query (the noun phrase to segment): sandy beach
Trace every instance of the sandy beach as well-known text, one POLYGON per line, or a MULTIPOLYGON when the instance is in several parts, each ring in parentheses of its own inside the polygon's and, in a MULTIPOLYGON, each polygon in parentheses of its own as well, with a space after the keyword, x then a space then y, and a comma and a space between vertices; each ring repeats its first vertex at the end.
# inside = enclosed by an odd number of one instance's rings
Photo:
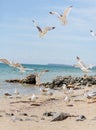
MULTIPOLYGON (((33 130, 54 130, 64 130, 62 129, 68 130, 72 129, 73 130, 95 130, 96 128, 96 114, 95 116, 96 108, 96 103, 91 101, 87 102, 86 101, 83 95, 84 93, 84 89, 77 89, 79 90, 74 90, 71 100, 67 105, 65 101, 64 102, 65 95, 63 90, 59 90, 55 92, 52 96, 44 95, 39 95, 37 100, 34 102, 29 100, 30 95, 26 96, 22 96, 18 97, 14 96, 11 97, 7 96, 2 96, 0 99, 0 129, 3 130, 33 130), (76 121, 76 118, 78 117, 68 117, 67 119, 60 121, 55 121, 53 122, 51 121, 53 117, 52 116, 48 116, 48 117, 42 114, 46 112, 53 112, 60 113, 58 112, 68 113, 75 116, 79 115, 83 115, 87 118, 85 120, 81 121, 76 121)), ((96 87, 96 86, 94 86, 92 87, 85 88, 88 89, 88 90, 96 87)))

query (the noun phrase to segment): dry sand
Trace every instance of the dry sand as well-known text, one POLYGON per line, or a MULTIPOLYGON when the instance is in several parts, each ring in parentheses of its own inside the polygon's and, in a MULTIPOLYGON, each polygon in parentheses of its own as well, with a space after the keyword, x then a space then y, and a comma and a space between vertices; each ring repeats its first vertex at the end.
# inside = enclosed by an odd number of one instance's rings
MULTIPOLYGON (((17 98, 15 97, 11 98, 6 96, 1 97, 0 100, 0 130, 96 130, 96 103, 94 102, 87 103, 82 94, 84 93, 84 89, 79 89, 81 90, 74 90, 74 96, 69 104, 73 104, 73 106, 68 106, 64 101, 65 94, 64 94, 63 90, 60 90, 55 93, 51 96, 40 95, 36 101, 37 102, 33 102, 28 99, 29 96, 22 96, 21 98, 17 98), (73 115, 84 115, 86 118, 86 120, 82 121, 76 121, 76 117, 69 117, 66 119, 62 121, 59 121, 51 122, 52 117, 49 117, 43 116, 44 111, 45 112, 55 112, 59 113, 60 112, 69 113, 73 115), (51 100, 54 99, 56 100, 51 100)), ((92 89, 91 87, 87 89, 92 89)))

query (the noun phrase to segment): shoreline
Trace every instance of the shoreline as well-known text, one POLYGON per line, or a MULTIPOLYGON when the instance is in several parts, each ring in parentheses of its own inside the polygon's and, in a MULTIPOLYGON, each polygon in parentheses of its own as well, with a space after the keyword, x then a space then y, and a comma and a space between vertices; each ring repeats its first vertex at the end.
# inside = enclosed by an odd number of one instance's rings
POLYGON ((29 95, 25 96, 21 96, 16 98, 16 96, 13 96, 13 98, 9 96, 2 96, 0 100, 0 128, 3 130, 12 130, 14 127, 14 130, 33 130, 31 129, 38 130, 36 129, 43 130, 51 130, 55 129, 55 130, 59 129, 60 130, 64 129, 68 130, 72 129, 77 130, 95 130, 96 128, 96 114, 95 116, 96 108, 96 103, 91 101, 92 102, 87 103, 86 100, 83 95, 84 93, 84 89, 89 90, 96 88, 95 84, 94 86, 90 87, 86 86, 85 88, 73 90, 74 92, 72 96, 70 97, 72 98, 70 102, 67 105, 66 103, 64 100, 64 99, 66 95, 62 89, 61 90, 57 90, 53 95, 38 95, 38 97, 36 101, 34 102, 29 100, 29 95), (83 115, 87 118, 83 121, 76 121, 76 117, 68 117, 67 119, 60 121, 51 122, 51 121, 53 117, 51 116, 46 117, 46 116, 42 115, 46 112, 53 112, 60 113, 58 112, 69 113, 75 115, 83 115))

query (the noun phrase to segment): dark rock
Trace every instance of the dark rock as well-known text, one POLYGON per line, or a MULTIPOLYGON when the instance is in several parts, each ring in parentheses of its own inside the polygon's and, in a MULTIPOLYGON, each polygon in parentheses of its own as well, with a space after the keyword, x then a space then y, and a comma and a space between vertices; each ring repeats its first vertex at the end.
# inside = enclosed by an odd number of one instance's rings
POLYGON ((46 117, 51 116, 55 116, 53 115, 57 113, 55 112, 47 112, 43 113, 43 116, 48 116, 46 117))
POLYGON ((21 80, 21 83, 32 84, 36 84, 36 75, 30 74, 32 75, 29 75, 25 78, 21 80))
POLYGON ((36 75, 32 74, 29 75, 23 79, 19 80, 19 79, 5 80, 6 82, 11 83, 19 83, 32 84, 36 84, 36 75))
POLYGON ((5 96, 12 96, 12 95, 8 93, 4 93, 5 96))
POLYGON ((76 120, 77 121, 83 121, 87 118, 83 115, 79 115, 76 120))
POLYGON ((6 82, 13 83, 17 83, 21 81, 18 79, 13 79, 11 80, 5 80, 6 82))
POLYGON ((26 113, 20 113, 20 115, 24 116, 28 116, 28 114, 26 113))
POLYGON ((64 113, 62 112, 58 114, 59 113, 57 113, 53 115, 53 119, 50 121, 61 121, 67 119, 70 115, 68 113, 64 113))
POLYGON ((43 82, 42 85, 44 85, 46 88, 46 86, 52 89, 61 88, 63 84, 66 84, 66 87, 69 88, 76 88, 77 85, 79 89, 81 85, 82 86, 86 86, 86 85, 90 87, 93 85, 96 85, 96 76, 88 76, 86 75, 82 77, 78 77, 66 76, 62 77, 64 76, 57 76, 52 82, 48 82, 43 84, 43 82))

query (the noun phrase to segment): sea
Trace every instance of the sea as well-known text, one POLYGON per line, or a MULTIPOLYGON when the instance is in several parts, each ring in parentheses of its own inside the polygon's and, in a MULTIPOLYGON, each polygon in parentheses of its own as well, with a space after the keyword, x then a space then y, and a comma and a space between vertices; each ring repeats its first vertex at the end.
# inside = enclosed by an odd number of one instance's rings
MULTIPOLYGON (((27 64, 23 64, 24 68, 25 67, 29 69, 25 72, 24 73, 20 73, 20 71, 18 69, 14 68, 2 63, 0 63, 0 96, 2 96, 7 92, 11 94, 14 94, 15 89, 19 89, 18 90, 21 95, 29 95, 27 94, 31 95, 32 93, 39 94, 40 92, 40 91, 38 87, 26 84, 13 83, 9 83, 5 82, 5 80, 16 79, 20 79, 24 78, 30 74, 39 73, 43 70, 49 70, 49 71, 45 73, 45 74, 40 77, 42 83, 43 82, 50 82, 58 76, 83 76, 84 74, 80 69, 70 65, 63 65, 51 64, 43 65, 27 64)), ((93 67, 90 71, 89 75, 96 75, 96 67, 93 67)))

